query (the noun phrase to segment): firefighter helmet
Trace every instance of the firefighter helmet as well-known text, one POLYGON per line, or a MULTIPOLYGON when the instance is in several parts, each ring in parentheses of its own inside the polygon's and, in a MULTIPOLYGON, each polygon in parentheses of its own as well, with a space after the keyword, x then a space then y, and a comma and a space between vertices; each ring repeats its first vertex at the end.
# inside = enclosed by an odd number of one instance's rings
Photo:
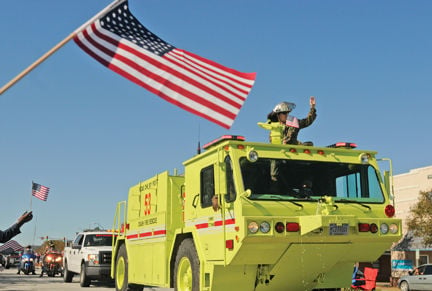
POLYGON ((285 101, 278 104, 274 107, 273 112, 277 113, 286 112, 291 112, 296 106, 295 104, 290 102, 285 102, 285 101))

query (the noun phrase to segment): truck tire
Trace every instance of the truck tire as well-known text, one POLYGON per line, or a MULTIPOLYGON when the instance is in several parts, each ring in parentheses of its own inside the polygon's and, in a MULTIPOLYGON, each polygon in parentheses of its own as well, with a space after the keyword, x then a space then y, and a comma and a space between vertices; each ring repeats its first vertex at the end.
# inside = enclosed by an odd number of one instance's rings
POLYGON ((85 263, 82 263, 81 267, 80 278, 80 286, 83 287, 89 287, 91 280, 87 277, 86 272, 86 268, 85 263))
POLYGON ((115 287, 117 291, 127 291, 128 289, 128 259, 125 244, 122 244, 120 247, 116 257, 115 274, 115 287))
POLYGON ((73 282, 72 281, 74 274, 68 270, 68 266, 67 261, 65 261, 64 272, 63 281, 67 283, 73 282))
POLYGON ((183 291, 188 290, 195 291, 199 291, 200 285, 200 271, 199 260, 195 246, 193 241, 190 237, 181 243, 178 251, 176 257, 174 271, 174 289, 178 291, 183 291))

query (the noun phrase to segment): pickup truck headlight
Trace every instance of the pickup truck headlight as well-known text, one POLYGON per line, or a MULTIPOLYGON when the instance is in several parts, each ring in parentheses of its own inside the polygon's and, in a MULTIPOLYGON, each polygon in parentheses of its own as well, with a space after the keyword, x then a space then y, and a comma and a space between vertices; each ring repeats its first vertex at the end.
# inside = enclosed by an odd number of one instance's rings
POLYGON ((99 264, 99 255, 97 254, 88 254, 88 260, 89 264, 99 264))

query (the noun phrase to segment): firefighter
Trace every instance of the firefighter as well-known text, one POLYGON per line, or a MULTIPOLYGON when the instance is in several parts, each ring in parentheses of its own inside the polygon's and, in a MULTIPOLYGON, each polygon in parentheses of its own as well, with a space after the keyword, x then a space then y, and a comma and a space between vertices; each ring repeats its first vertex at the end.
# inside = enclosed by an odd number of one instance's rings
POLYGON ((288 114, 297 106, 293 103, 284 101, 276 105, 272 112, 269 113, 267 117, 268 119, 267 123, 275 122, 279 122, 285 125, 283 132, 282 144, 309 145, 313 145, 313 142, 306 142, 302 143, 297 139, 300 129, 310 126, 316 118, 316 100, 314 96, 311 96, 309 101, 310 105, 310 110, 307 117, 300 120, 293 116, 288 114))

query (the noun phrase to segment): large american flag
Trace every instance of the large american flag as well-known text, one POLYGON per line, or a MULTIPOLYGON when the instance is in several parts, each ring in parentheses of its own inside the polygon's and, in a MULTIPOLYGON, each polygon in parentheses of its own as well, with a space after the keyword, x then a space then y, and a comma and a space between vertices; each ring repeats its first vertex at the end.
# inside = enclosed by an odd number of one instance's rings
POLYGON ((36 183, 32 182, 32 195, 41 200, 46 201, 47 201, 48 195, 50 188, 47 187, 36 183))
POLYGON ((257 73, 242 73, 181 49, 175 47, 161 39, 146 28, 130 13, 127 1, 123 1, 97 20, 89 25, 74 37, 74 41, 87 53, 108 68, 173 104, 226 128, 230 128, 253 85, 257 73))

